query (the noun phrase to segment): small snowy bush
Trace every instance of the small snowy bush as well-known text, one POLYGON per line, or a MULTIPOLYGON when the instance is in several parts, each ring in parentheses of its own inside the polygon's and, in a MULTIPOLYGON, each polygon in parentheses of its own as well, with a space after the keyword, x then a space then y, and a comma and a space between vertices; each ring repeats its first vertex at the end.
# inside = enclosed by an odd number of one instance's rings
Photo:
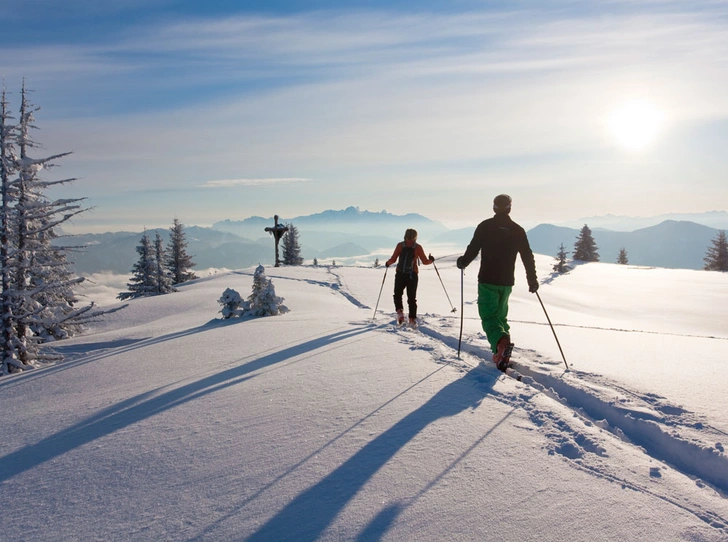
POLYGON ((228 288, 223 293, 221 297, 218 301, 223 307, 220 311, 223 315, 223 319, 228 319, 235 316, 241 316, 245 310, 245 305, 239 293, 232 289, 228 288))
POLYGON ((283 298, 276 296, 275 290, 271 281, 266 277, 263 266, 259 265, 255 271, 252 292, 248 299, 248 305, 245 310, 254 316, 262 316, 282 314, 288 312, 288 308, 282 304, 283 298))

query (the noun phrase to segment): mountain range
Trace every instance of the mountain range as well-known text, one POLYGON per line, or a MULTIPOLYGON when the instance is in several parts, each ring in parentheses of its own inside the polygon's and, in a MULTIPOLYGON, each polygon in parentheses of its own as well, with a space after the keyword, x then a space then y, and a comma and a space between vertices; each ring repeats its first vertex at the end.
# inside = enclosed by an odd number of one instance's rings
MULTIPOLYGON (((447 247, 454 252, 465 249, 472 236, 475 227, 450 230, 441 223, 417 214, 395 215, 386 211, 376 212, 362 211, 355 207, 337 211, 332 210, 311 215, 277 219, 280 224, 293 224, 299 232, 299 242, 304 260, 335 260, 341 263, 368 262, 388 257, 396 243, 401 240, 406 228, 416 228, 426 249, 447 247)), ((527 231, 533 252, 555 256, 562 242, 567 251, 571 251, 582 226, 589 224, 602 262, 615 262, 620 249, 625 247, 630 264, 673 268, 702 269, 706 252, 719 230, 696 221, 717 224, 726 229, 720 220, 724 214, 728 226, 728 212, 715 212, 692 216, 695 221, 669 219, 632 231, 615 231, 591 225, 609 222, 616 228, 624 228, 630 221, 647 223, 650 219, 632 219, 628 217, 604 217, 600 220, 583 219, 578 227, 541 224, 527 231)), ((241 221, 225 220, 215 223, 211 228, 194 226, 185 227, 188 254, 192 255, 197 269, 220 268, 234 269, 272 263, 274 259, 274 240, 264 228, 273 226, 274 218, 251 217, 241 221)), ((79 275, 87 275, 99 272, 129 274, 138 257, 136 252, 142 233, 125 231, 59 237, 57 244, 84 247, 70 256, 79 275)), ((169 230, 146 230, 152 239, 158 231, 166 243, 169 230)))
MULTIPOLYGON (((592 235, 602 262, 616 262, 621 248, 626 248, 629 264, 658 267, 694 269, 702 269, 704 265, 703 259, 712 239, 716 237, 718 230, 694 222, 667 220, 654 226, 640 229, 630 232, 613 231, 604 229, 592 230, 592 235)), ((529 241, 534 252, 556 255, 562 242, 567 252, 573 252, 573 248, 581 229, 571 228, 542 224, 528 231, 529 241)))
POLYGON ((592 230, 603 229, 625 232, 629 232, 654 226, 666 221, 692 222, 720 230, 728 230, 728 211, 712 211, 704 213, 675 213, 665 214, 648 217, 640 217, 618 216, 610 214, 599 216, 578 219, 560 223, 555 225, 572 228, 580 228, 586 223, 592 230))

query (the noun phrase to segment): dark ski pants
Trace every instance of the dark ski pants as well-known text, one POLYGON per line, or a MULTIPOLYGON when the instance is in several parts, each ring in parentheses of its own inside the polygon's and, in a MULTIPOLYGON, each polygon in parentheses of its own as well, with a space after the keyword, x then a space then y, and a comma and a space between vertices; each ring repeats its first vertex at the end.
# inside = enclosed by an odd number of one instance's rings
POLYGON ((416 295, 418 284, 418 277, 417 273, 406 273, 398 272, 395 274, 394 291, 393 297, 396 311, 403 311, 403 295, 406 289, 409 312, 408 316, 415 319, 417 315, 417 308, 416 295))

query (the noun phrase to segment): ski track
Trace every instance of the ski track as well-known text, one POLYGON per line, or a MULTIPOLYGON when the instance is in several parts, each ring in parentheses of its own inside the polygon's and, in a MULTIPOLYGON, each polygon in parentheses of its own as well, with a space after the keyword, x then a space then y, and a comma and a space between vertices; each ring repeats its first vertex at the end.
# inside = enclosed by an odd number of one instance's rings
MULTIPOLYGON (((728 537, 728 515, 710 510, 700 503, 700 498, 691 498, 689 502, 679 492, 655 483, 667 477, 668 466, 688 478, 676 483, 690 483, 690 492, 695 488, 717 493, 725 498, 728 491, 728 460, 718 439, 726 435, 700 420, 698 416, 670 403, 655 394, 643 394, 627 389, 600 376, 573 370, 565 371, 561 362, 542 360, 537 353, 516 348, 509 373, 514 379, 520 377, 524 385, 515 391, 493 391, 496 399, 523 410, 531 421, 548 440, 548 454, 559 454, 576 468, 629 489, 642 492, 670 503, 690 513, 721 533, 721 537, 728 537), (647 466, 645 473, 615 472, 602 458, 608 457, 615 440, 604 436, 605 431, 627 446, 628 452, 643 456, 647 466), (538 396, 549 398, 550 402, 535 401, 538 396)), ((483 371, 496 372, 488 346, 477 347, 484 339, 479 335, 463 337, 460 361, 455 356, 459 336, 451 319, 436 315, 425 315, 416 334, 409 330, 402 332, 404 341, 415 347, 441 355, 436 346, 427 343, 438 343, 450 350, 439 358, 439 362, 451 363, 458 362, 470 369, 475 364, 483 367, 483 371), (425 336, 418 341, 416 335, 425 336)), ((386 325, 398 333, 396 326, 386 325)))
MULTIPOLYGON (((534 351, 516 348, 509 375, 523 383, 514 391, 492 391, 496 399, 523 410, 549 443, 548 453, 560 455, 578 469, 595 476, 668 502, 694 515, 728 539, 728 511, 714 512, 701 505, 699 493, 692 492, 689 500, 678 492, 672 497, 672 486, 658 483, 667 478, 668 466, 689 479, 697 490, 716 492, 725 499, 728 495, 728 458, 719 439, 726 437, 726 433, 710 426, 701 417, 682 408, 653 393, 641 393, 626 388, 600 375, 564 369, 561 361, 547 360, 534 351), (627 445, 627 452, 641 454, 649 465, 647 473, 616 472, 600 459, 609 455, 607 448, 619 446, 627 445), (550 402, 539 406, 537 398, 548 398, 550 402)), ((480 365, 484 371, 497 372, 482 334, 464 336, 460 345, 462 357, 458 359, 459 328, 452 317, 424 313, 417 329, 392 325, 394 317, 385 324, 377 323, 376 318, 352 324, 363 326, 373 326, 384 332, 395 332, 412 349, 428 351, 437 363, 461 365, 465 371, 480 365)), ((305 281, 332 289, 360 309, 371 308, 348 292, 340 276, 328 268, 334 282, 305 281)))
MULTIPOLYGON (((327 273, 333 277, 333 282, 282 276, 275 276, 275 280, 285 280, 305 283, 330 289, 334 292, 341 295, 356 307, 364 309, 372 309, 369 306, 361 302, 354 296, 349 293, 347 287, 342 281, 342 277, 332 270, 331 266, 326 266, 327 273)), ((236 274, 251 276, 255 273, 244 271, 235 271, 236 274)), ((274 278, 269 273, 269 278, 274 278)))

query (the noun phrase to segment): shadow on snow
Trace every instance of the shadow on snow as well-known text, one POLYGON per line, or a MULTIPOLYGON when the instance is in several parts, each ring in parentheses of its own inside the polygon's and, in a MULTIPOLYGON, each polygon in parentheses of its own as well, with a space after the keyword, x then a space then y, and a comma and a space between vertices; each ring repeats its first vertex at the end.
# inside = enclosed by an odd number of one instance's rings
MULTIPOLYGON (((167 391, 163 391, 168 386, 140 394, 114 405, 83 421, 33 444, 0 457, 0 483, 93 441, 195 399, 241 383, 255 376, 254 372, 303 354, 327 347, 334 343, 369 332, 372 328, 363 328, 333 333, 265 355, 248 362, 167 391)), ((161 342, 193 332, 193 329, 155 339, 154 342, 161 342)), ((138 343, 125 348, 139 348, 138 343)), ((209 326, 194 329, 199 331, 209 326)))
MULTIPOLYGON (((446 386, 415 411, 404 417, 387 430, 363 446, 345 462, 320 481, 301 493, 246 540, 248 541, 279 540, 290 538, 293 532, 299 540, 313 540, 318 538, 359 491, 395 454, 430 424, 440 419, 453 416, 478 406, 484 397, 488 395, 497 379, 497 375, 485 380, 483 371, 476 368, 446 386)), ((365 530, 368 534, 385 532, 405 506, 400 505, 383 510, 365 530)), ((486 433, 473 447, 486 438, 486 433)), ((423 491, 435 484, 434 480, 423 491)))

